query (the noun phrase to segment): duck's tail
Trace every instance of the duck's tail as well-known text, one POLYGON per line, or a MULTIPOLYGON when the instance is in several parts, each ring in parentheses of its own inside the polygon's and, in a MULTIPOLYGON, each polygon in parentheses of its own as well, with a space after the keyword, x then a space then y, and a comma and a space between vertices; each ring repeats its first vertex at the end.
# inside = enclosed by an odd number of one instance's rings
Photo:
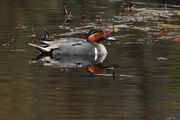
POLYGON ((28 43, 30 46, 34 47, 40 51, 42 53, 50 53, 51 49, 49 48, 47 47, 49 46, 44 46, 44 44, 38 44, 28 43))

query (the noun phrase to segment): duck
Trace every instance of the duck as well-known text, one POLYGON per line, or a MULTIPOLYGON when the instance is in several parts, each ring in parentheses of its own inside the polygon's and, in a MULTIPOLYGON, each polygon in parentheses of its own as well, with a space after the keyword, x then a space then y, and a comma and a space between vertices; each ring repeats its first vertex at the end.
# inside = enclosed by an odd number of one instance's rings
POLYGON ((31 43, 27 43, 31 46, 34 47, 39 50, 42 54, 60 55, 105 55, 108 53, 105 46, 101 43, 101 41, 106 40, 112 41, 116 41, 117 40, 113 37, 108 36, 105 32, 105 31, 99 28, 97 29, 92 29, 88 32, 87 37, 87 39, 75 38, 58 38, 51 41, 47 40, 41 41, 41 42, 37 44, 31 43))

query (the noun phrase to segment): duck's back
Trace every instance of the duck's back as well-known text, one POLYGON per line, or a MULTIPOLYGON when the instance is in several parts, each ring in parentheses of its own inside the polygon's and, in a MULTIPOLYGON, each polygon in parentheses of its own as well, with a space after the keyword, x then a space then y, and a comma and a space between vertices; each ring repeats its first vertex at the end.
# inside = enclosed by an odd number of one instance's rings
MULTIPOLYGON (((54 46, 55 44, 55 49, 53 50, 53 54, 64 54, 79 55, 89 55, 98 54, 97 44, 96 46, 94 43, 88 42, 84 39, 71 38, 67 39, 69 38, 62 39, 62 38, 53 42, 55 42, 54 46)), ((53 48, 53 45, 52 46, 53 48)))

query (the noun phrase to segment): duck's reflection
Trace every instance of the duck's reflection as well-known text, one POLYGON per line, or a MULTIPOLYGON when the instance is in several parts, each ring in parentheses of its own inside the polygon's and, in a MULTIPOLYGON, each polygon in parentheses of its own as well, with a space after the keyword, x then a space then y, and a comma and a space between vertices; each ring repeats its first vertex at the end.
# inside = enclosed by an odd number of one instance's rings
POLYGON ((63 70, 68 69, 75 68, 79 68, 86 67, 88 72, 92 75, 95 76, 99 76, 97 75, 103 76, 101 75, 107 76, 108 71, 114 68, 112 67, 103 66, 101 63, 105 60, 106 56, 106 54, 100 55, 46 55, 42 54, 37 57, 37 58, 30 61, 30 63, 35 63, 39 64, 43 66, 47 66, 55 68, 59 68, 63 70))
POLYGON ((31 60, 30 63, 38 63, 44 66, 47 66, 59 68, 66 68, 68 69, 73 68, 77 68, 86 67, 90 65, 95 64, 95 65, 99 63, 101 63, 105 60, 106 56, 107 55, 54 55, 56 54, 52 55, 48 55, 43 54, 39 55, 36 59, 31 60))
POLYGON ((105 66, 100 63, 96 64, 92 64, 87 66, 87 69, 89 73, 93 76, 100 76, 111 77, 115 77, 115 72, 110 73, 110 70, 112 70, 118 67, 117 65, 115 66, 105 66))
POLYGON ((116 68, 118 68, 118 65, 114 65, 108 66, 103 65, 102 62, 105 60, 106 56, 107 55, 52 55, 46 55, 42 54, 37 57, 37 58, 30 61, 30 63, 35 63, 39 64, 43 66, 47 66, 55 68, 58 68, 62 70, 62 71, 66 71, 66 70, 79 68, 86 67, 88 72, 90 73, 90 76, 97 77, 95 76, 106 77, 114 77, 112 78, 119 77, 134 77, 133 75, 119 74, 115 73, 116 68))

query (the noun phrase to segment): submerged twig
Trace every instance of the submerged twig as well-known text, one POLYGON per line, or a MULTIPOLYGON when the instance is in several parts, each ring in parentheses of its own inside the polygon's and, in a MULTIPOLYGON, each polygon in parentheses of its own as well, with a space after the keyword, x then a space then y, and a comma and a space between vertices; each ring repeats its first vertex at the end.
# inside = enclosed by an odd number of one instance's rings
POLYGON ((11 39, 11 40, 4 43, 3 44, 2 46, 5 47, 9 47, 11 42, 12 42, 16 39, 11 39))
POLYGON ((105 74, 93 74, 96 76, 109 77, 114 77, 112 78, 120 77, 124 77, 131 78, 136 77, 134 75, 130 75, 122 74, 116 74, 114 71, 113 73, 105 74))
POLYGON ((64 11, 65 15, 64 24, 68 24, 71 20, 72 21, 73 16, 72 13, 68 8, 66 4, 64 2, 64 11))

